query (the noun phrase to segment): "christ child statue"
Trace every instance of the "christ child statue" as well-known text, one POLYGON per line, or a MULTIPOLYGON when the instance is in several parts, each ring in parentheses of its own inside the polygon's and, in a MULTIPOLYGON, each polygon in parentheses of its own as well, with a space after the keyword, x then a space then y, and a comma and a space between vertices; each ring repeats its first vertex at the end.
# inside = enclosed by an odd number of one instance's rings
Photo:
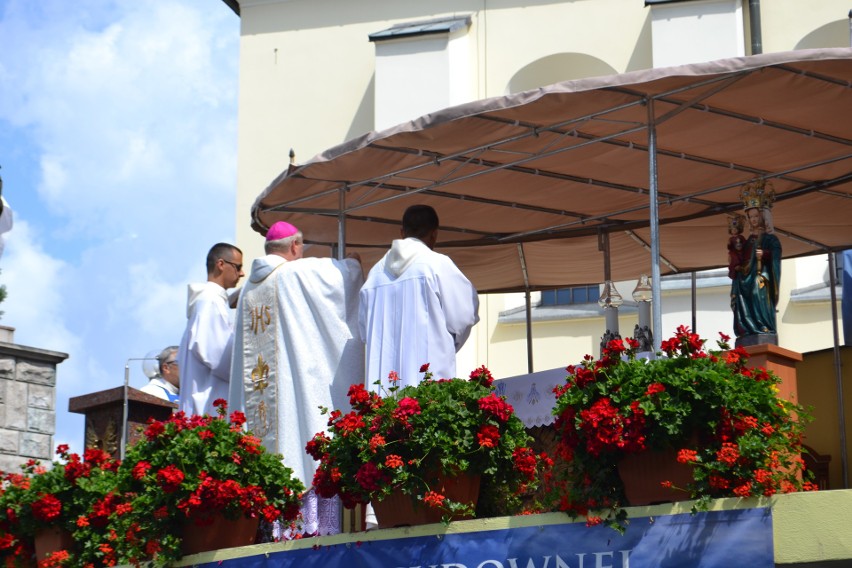
POLYGON ((738 271, 745 260, 745 248, 746 240, 742 234, 744 230, 745 216, 738 214, 729 218, 729 232, 730 236, 727 247, 728 251, 728 274, 729 278, 734 279, 738 271))

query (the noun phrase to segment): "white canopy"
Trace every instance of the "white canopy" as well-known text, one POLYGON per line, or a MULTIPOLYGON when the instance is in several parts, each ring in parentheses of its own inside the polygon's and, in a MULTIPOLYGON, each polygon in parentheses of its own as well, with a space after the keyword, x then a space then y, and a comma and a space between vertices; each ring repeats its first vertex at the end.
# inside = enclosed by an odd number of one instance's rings
MULTIPOLYGON (((850 248, 852 239, 852 48, 775 53, 559 83, 542 88, 445 109, 383 131, 370 133, 330 149, 300 166, 292 166, 259 195, 252 209, 253 228, 263 234, 274 221, 284 218, 301 228, 308 242, 331 247, 344 237, 347 250, 358 250, 369 268, 399 234, 400 216, 411 203, 429 203, 438 211, 442 225, 438 250, 450 255, 481 292, 528 290, 601 282, 604 277, 603 235, 608 235, 612 280, 626 280, 651 272, 652 209, 649 192, 658 191, 660 273, 685 272, 726 265, 727 216, 742 209, 739 194, 742 184, 764 177, 778 193, 772 216, 786 258, 850 248)), ((321 246, 313 254, 329 254, 321 246)))

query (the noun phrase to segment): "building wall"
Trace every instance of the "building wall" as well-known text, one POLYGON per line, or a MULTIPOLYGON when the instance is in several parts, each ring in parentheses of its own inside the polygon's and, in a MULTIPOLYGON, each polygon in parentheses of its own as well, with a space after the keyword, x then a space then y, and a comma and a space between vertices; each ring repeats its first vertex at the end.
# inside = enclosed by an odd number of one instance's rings
MULTIPOLYGON (((829 466, 829 487, 833 489, 843 488, 840 430, 840 401, 842 397, 844 407, 844 418, 847 432, 852 424, 852 375, 849 371, 852 367, 852 347, 840 347, 842 373, 841 376, 842 396, 838 395, 837 375, 835 369, 834 349, 826 349, 804 354, 803 360, 796 365, 799 402, 807 408, 816 419, 807 426, 805 443, 821 454, 831 455, 829 466)), ((852 441, 847 434, 846 445, 847 456, 852 455, 852 441)))
POLYGON ((67 354, 16 345, 10 342, 0 341, 0 470, 7 472, 19 472, 19 466, 29 459, 37 459, 46 462, 53 460, 53 436, 55 432, 55 407, 56 365, 67 358, 67 354))
MULTIPOLYGON (((260 192, 287 167, 291 147, 301 164, 323 150, 376 129, 376 46, 367 36, 396 24, 452 16, 471 15, 466 55, 472 62, 470 98, 479 99, 529 89, 554 82, 654 67, 654 53, 683 53, 683 57, 701 57, 702 53, 665 45, 662 31, 654 38, 653 9, 636 0, 604 0, 560 2, 540 0, 437 0, 427 3, 402 0, 241 0, 241 41, 237 217, 237 243, 250 259, 262 254, 262 238, 250 228, 249 209, 260 192)), ((763 52, 819 47, 849 46, 848 1, 822 0, 805 6, 798 0, 762 0, 761 9, 763 52)), ((500 312, 517 305, 517 296, 482 296, 481 321, 457 359, 459 374, 485 363, 499 377, 527 372, 525 326, 498 322, 500 312)), ((819 259, 785 262, 779 309, 779 336, 781 345, 794 351, 808 351, 831 346, 830 304, 826 301, 790 304, 789 297, 794 289, 824 280, 819 259), (805 262, 799 271, 796 262, 805 262)), ((597 354, 603 324, 602 317, 534 323, 534 370, 553 368, 575 362, 586 353, 597 354)), ((726 287, 699 291, 697 330, 712 343, 720 330, 731 335, 732 323, 726 287)), ((691 325, 691 300, 688 292, 664 293, 662 338, 669 336, 678 324, 691 325)), ((741 12, 738 25, 748 28, 748 1, 691 0, 688 7, 724 5, 741 12)), ((750 53, 748 29, 732 30, 744 45, 725 48, 750 53)), ((416 118, 403 108, 392 108, 387 113, 402 120, 416 118)), ((621 330, 632 331, 636 316, 621 316, 621 330)), ((633 288, 619 290, 628 296, 633 288)), ((403 96, 395 104, 406 105, 403 96)))

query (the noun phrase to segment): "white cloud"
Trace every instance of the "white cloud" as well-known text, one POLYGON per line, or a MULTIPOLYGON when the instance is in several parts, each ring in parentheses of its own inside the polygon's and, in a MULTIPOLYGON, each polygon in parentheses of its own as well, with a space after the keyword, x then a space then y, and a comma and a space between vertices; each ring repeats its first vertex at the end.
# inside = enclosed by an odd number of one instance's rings
MULTIPOLYGON (((186 282, 204 279, 203 259, 212 243, 233 238, 236 177, 236 101, 239 19, 225 6, 209 0, 74 0, 0 0, 0 122, 7 131, 0 134, 0 162, 3 166, 4 194, 16 211, 15 228, 6 235, 6 251, 0 261, 0 283, 6 283, 10 295, 0 306, 6 313, 1 322, 16 327, 16 342, 71 355, 58 369, 56 441, 82 441, 82 417, 67 414, 67 398, 122 385, 127 360, 178 342, 185 323, 186 282)), ((131 364, 131 386, 141 386, 145 380, 139 364, 131 364)))
MULTIPOLYGON (((16 218, 14 229, 4 235, 6 245, 0 266, 1 270, 0 279, 7 289, 7 298, 0 306, 4 313, 2 323, 15 328, 15 343, 66 354, 81 353, 84 349, 81 339, 66 325, 65 302, 62 292, 65 276, 70 268, 67 263, 46 253, 35 239, 28 221, 16 218)), ((56 437, 79 448, 82 443, 82 423, 80 417, 70 416, 67 412, 69 396, 85 391, 90 375, 84 371, 84 361, 72 357, 58 365, 56 387, 57 429, 56 437)))
POLYGON ((1 322, 16 328, 16 341, 33 346, 37 345, 45 349, 68 352, 79 348, 79 341, 66 326, 64 320, 64 304, 60 286, 69 268, 65 262, 46 253, 38 242, 34 241, 30 225, 27 221, 16 218, 14 229, 4 235, 5 249, 0 265, 0 282, 6 285, 8 297, 0 306, 5 313, 1 322))
POLYGON ((166 198, 185 208, 211 193, 220 196, 231 194, 235 183, 235 159, 201 166, 192 153, 210 154, 209 147, 224 143, 233 152, 237 138, 234 120, 236 34, 232 34, 233 42, 220 47, 213 41, 223 23, 236 32, 236 18, 227 19, 226 9, 215 11, 201 1, 165 2, 161 0, 119 4, 128 10, 113 23, 100 27, 71 26, 71 33, 49 38, 39 33, 25 56, 29 65, 17 68, 20 77, 12 77, 28 91, 17 109, 37 131, 44 150, 42 180, 37 189, 53 215, 68 217, 70 230, 97 237, 117 229, 116 218, 125 226, 144 222, 144 214, 154 212, 166 198), (225 175, 205 177, 203 186, 189 177, 212 168, 225 175), (128 203, 133 203, 136 218, 126 216, 128 203))

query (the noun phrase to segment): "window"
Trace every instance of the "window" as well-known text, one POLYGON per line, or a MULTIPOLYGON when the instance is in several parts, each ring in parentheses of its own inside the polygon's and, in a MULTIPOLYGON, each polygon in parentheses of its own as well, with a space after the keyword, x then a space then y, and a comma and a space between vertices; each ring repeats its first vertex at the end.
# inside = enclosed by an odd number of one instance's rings
POLYGON ((540 305, 545 306, 560 305, 593 303, 597 301, 599 296, 599 288, 596 284, 591 286, 581 286, 552 290, 542 291, 540 305))

